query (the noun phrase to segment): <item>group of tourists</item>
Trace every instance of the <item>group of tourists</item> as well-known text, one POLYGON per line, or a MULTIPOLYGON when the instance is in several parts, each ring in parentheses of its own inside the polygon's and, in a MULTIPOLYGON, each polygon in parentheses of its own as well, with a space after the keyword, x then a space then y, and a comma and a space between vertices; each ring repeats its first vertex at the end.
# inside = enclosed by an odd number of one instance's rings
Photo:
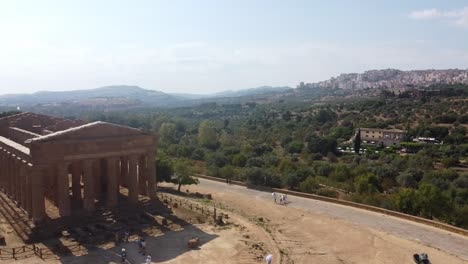
MULTIPOLYGON (((139 253, 143 255, 143 256, 146 255, 146 242, 144 238, 142 237, 141 236, 138 240, 139 253)), ((121 255, 121 261, 122 263, 126 263, 127 261, 127 253, 125 248, 123 248, 122 247, 120 257, 121 255)), ((128 231, 127 230, 124 234, 124 242, 129 242, 129 235, 130 235, 128 231)), ((146 258, 146 264, 150 264, 151 262, 151 255, 148 254, 146 258)))
POLYGON ((278 203, 284 205, 288 203, 287 196, 287 194, 281 194, 278 200, 278 195, 274 192, 273 191, 272 195, 275 203, 278 203))

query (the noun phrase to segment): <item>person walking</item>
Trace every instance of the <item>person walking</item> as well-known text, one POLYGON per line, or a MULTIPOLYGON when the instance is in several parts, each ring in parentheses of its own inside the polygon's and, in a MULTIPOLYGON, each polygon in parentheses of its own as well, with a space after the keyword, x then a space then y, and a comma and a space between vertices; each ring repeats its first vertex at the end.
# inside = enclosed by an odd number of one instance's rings
POLYGON ((141 237, 139 237, 137 242, 138 242, 139 253, 142 253, 142 244, 143 238, 141 237))
POLYGON ((274 257, 270 254, 268 255, 267 255, 265 259, 267 264, 271 264, 272 262, 272 258, 274 257))
POLYGON ((129 236, 130 234, 128 230, 126 232, 125 230, 124 237, 124 242, 129 242, 129 236))
POLYGON ((277 203, 277 197, 275 192, 273 192, 272 195, 274 199, 274 202, 277 203))
POLYGON ((141 251, 142 255, 145 255, 146 253, 146 242, 144 238, 140 238, 142 239, 141 242, 141 251))
POLYGON ((149 255, 147 255, 146 262, 146 264, 151 264, 151 256, 149 255))
POLYGON ((126 262, 127 258, 126 250, 127 249, 123 248, 121 250, 121 262, 124 263, 126 262))

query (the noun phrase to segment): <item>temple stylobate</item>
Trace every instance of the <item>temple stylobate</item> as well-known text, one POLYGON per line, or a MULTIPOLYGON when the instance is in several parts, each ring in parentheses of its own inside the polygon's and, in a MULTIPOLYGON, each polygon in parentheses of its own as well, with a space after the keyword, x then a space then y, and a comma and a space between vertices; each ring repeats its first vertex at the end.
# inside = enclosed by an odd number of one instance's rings
POLYGON ((33 218, 34 222, 42 222, 46 217, 46 200, 57 207, 60 217, 65 217, 80 211, 94 212, 96 206, 115 207, 119 202, 118 196, 122 187, 128 189, 128 200, 132 203, 137 203, 140 195, 148 196, 152 199, 156 199, 156 179, 155 160, 157 137, 137 129, 104 122, 85 123, 81 121, 63 119, 31 113, 23 113, 0 118, 0 186, 3 191, 33 218))

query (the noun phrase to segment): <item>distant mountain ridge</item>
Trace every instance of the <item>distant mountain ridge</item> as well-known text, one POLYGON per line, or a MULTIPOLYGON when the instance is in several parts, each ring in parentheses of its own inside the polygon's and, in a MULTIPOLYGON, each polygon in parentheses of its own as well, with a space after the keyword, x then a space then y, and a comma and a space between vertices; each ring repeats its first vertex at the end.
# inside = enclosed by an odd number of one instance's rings
POLYGON ((76 103, 80 103, 81 101, 96 98, 124 98, 139 101, 143 103, 161 103, 166 104, 172 101, 176 101, 179 99, 177 98, 159 91, 148 90, 135 86, 120 85, 118 86, 107 86, 93 89, 66 91, 59 91, 55 92, 47 91, 42 91, 30 94, 4 95, 0 96, 0 104, 5 105, 17 105, 46 104, 63 102, 76 103))
MULTIPOLYGON (((294 89, 290 87, 276 87, 266 86, 232 91, 232 90, 209 94, 165 93, 160 91, 145 89, 137 86, 125 85, 116 85, 84 90, 64 91, 56 92, 42 91, 31 94, 9 94, 0 96, 0 107, 20 107, 41 106, 86 107, 172 107, 191 106, 199 104, 215 102, 222 104, 227 104, 251 102, 258 102, 267 103, 286 99, 288 100, 305 101, 322 96, 330 96, 359 95, 359 90, 368 89, 379 89, 402 90, 415 87, 423 87, 435 84, 468 84, 468 70, 455 69, 439 70, 419 70, 405 71, 394 69, 385 69, 383 70, 371 70, 360 73, 352 73, 342 74, 324 81, 313 83, 301 83, 294 89)), ((378 94, 377 90, 369 94, 378 94)))
POLYGON ((160 91, 145 89, 138 86, 122 85, 116 85, 90 89, 66 91, 41 91, 30 94, 8 94, 0 96, 0 106, 26 106, 42 104, 61 104, 66 103, 78 105, 125 105, 166 107, 174 105, 180 106, 186 104, 191 105, 195 103, 199 100, 216 100, 226 97, 245 97, 272 93, 279 93, 293 89, 289 87, 277 87, 265 86, 235 91, 228 91, 212 94, 203 95, 197 94, 189 94, 165 93, 160 91))

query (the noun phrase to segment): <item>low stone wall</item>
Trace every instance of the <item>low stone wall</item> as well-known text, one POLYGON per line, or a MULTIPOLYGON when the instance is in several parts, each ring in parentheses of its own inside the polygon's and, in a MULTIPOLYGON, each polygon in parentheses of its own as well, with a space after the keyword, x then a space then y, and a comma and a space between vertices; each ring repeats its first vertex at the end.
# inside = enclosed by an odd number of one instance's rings
MULTIPOLYGON (((239 185, 258 190, 270 192, 277 192, 301 197, 305 198, 318 200, 343 205, 384 214, 419 223, 431 226, 448 231, 460 234, 464 236, 468 236, 468 230, 460 228, 447 224, 411 215, 406 214, 399 212, 377 207, 333 198, 311 194, 287 190, 285 189, 272 188, 268 187, 252 185, 237 181, 231 181, 231 184, 239 185)), ((194 176, 204 179, 216 181, 221 182, 225 182, 225 179, 208 176, 198 174, 194 176)))

